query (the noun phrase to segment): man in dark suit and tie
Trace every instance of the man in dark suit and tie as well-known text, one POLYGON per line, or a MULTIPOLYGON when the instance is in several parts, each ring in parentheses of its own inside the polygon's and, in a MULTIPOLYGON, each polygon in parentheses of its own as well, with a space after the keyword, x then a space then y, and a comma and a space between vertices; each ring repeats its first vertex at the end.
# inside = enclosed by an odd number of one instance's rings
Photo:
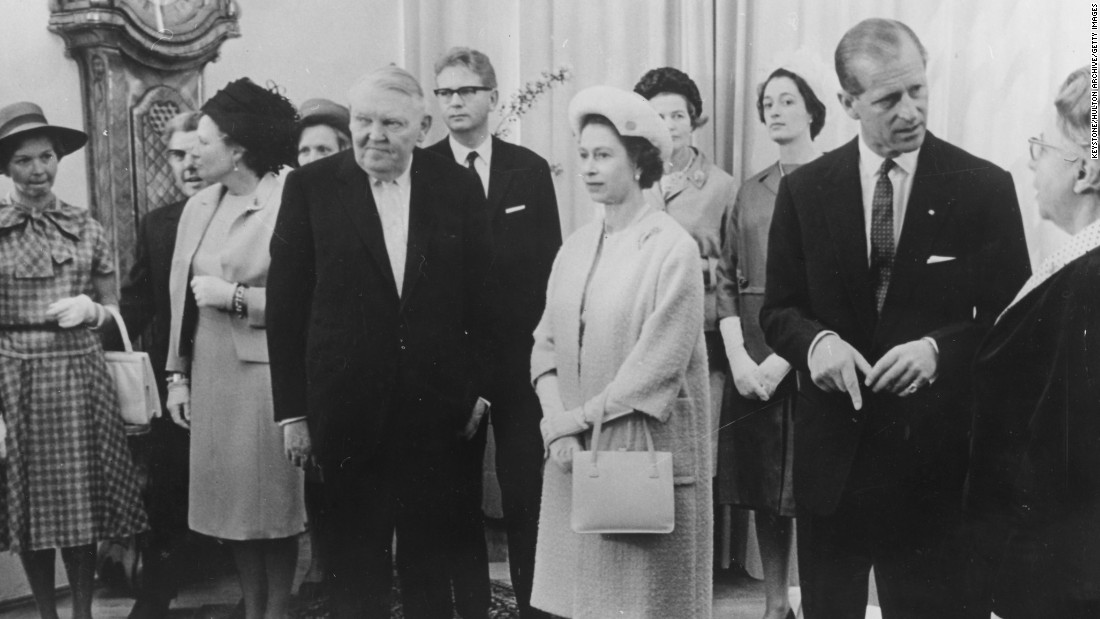
MULTIPOLYGON (((186 112, 173 117, 164 128, 168 158, 175 185, 186 198, 147 212, 139 225, 135 246, 135 260, 121 289, 120 312, 132 337, 149 330, 143 346, 151 359, 163 403, 165 395, 164 371, 169 337, 171 312, 168 289, 168 278, 179 218, 188 198, 206 186, 198 175, 191 152, 197 140, 195 132, 201 113, 186 112)), ((147 455, 149 477, 144 496, 151 527, 142 549, 142 582, 129 618, 136 619, 167 617, 170 601, 176 596, 177 588, 174 560, 179 546, 187 534, 189 436, 166 417, 152 420, 150 431, 138 444, 147 455)))
MULTIPOLYGON (((494 277, 499 291, 494 300, 498 313, 495 381, 488 395, 508 545, 509 567, 521 617, 536 617, 538 612, 529 606, 540 503, 543 454, 540 430, 541 408, 530 382, 529 367, 534 332, 543 311, 548 276, 562 239, 554 186, 547 161, 533 152, 490 135, 489 116, 498 99, 496 75, 489 58, 477 50, 457 46, 448 51, 435 65, 436 93, 450 135, 427 149, 473 169, 486 193, 494 243, 494 277)), ((454 557, 451 566, 457 608, 463 619, 487 617, 489 598, 489 580, 481 502, 482 467, 488 422, 482 419, 477 431, 463 447, 463 479, 455 490, 461 495, 455 521, 454 557)))
POLYGON ((492 247, 482 188, 473 175, 450 160, 417 148, 431 124, 419 83, 406 71, 391 65, 366 75, 349 92, 353 149, 304 166, 288 176, 271 246, 267 323, 276 419, 282 424, 289 458, 303 464, 313 450, 323 470, 334 541, 329 551, 334 615, 341 618, 389 617, 392 575, 391 544, 396 529, 404 613, 411 618, 451 617, 452 601, 447 571, 456 453, 462 433, 484 412, 489 348, 487 333, 494 314, 487 294, 492 247))
POLYGON ((794 486, 798 508, 798 550, 803 606, 807 617, 863 617, 867 598, 867 573, 873 566, 884 615, 898 617, 953 617, 962 613, 959 592, 950 590, 960 573, 956 542, 967 457, 971 391, 969 363, 981 338, 1029 275, 1028 255, 1012 179, 1007 172, 929 134, 924 126, 927 107, 926 52, 914 33, 901 22, 870 18, 849 29, 838 45, 835 58, 844 110, 861 124, 858 138, 787 176, 780 184, 769 241, 766 293, 761 319, 768 344, 800 371, 796 412, 794 486))

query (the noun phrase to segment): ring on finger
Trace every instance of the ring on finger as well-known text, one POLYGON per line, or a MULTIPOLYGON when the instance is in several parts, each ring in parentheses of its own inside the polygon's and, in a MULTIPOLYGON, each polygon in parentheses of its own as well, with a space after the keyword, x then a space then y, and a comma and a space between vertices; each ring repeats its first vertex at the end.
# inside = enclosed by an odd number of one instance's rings
POLYGON ((918 381, 914 381, 907 387, 904 393, 908 394, 912 394, 916 392, 919 388, 918 381))

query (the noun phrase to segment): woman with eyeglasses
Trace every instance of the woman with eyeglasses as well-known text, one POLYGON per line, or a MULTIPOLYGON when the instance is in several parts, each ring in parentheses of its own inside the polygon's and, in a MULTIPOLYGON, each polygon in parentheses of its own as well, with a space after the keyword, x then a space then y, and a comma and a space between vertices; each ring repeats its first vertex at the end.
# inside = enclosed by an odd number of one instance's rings
MULTIPOLYGON (((1039 215, 1073 236, 1043 261, 1000 317, 980 348, 974 364, 975 409, 967 503, 978 551, 979 583, 972 587, 1004 619, 1039 617, 1100 617, 1100 161, 1090 157, 1090 103, 1096 92, 1091 87, 1088 67, 1073 72, 1061 86, 1043 133, 1029 141, 1039 215)), ((988 618, 988 608, 976 608, 988 618)))

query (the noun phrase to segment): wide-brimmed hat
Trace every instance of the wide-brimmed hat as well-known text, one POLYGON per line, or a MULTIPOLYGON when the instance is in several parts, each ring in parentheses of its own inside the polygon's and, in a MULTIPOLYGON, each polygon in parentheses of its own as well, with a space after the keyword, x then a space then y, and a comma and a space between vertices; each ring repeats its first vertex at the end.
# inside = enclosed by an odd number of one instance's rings
POLYGON ((287 99, 276 91, 263 88, 247 78, 241 78, 228 84, 202 105, 201 111, 212 119, 221 131, 247 150, 258 156, 284 165, 297 166, 296 123, 298 119, 297 111, 287 99))
POLYGON ((303 102, 299 109, 298 133, 300 138, 301 131, 308 127, 324 124, 342 132, 350 137, 350 113, 347 107, 338 104, 330 100, 322 98, 314 98, 303 102))
POLYGON ((620 135, 644 138, 658 148, 663 162, 669 162, 672 152, 672 140, 667 126, 647 100, 637 93, 609 86, 600 85, 586 88, 575 95, 569 105, 568 114, 571 126, 575 135, 580 135, 582 121, 586 116, 594 114, 604 116, 613 124, 620 135))
POLYGON ((88 137, 83 131, 49 124, 41 107, 31 102, 18 102, 0 108, 0 151, 8 145, 17 142, 34 133, 46 134, 56 141, 59 146, 64 152, 58 154, 59 158, 80 149, 87 143, 88 137))

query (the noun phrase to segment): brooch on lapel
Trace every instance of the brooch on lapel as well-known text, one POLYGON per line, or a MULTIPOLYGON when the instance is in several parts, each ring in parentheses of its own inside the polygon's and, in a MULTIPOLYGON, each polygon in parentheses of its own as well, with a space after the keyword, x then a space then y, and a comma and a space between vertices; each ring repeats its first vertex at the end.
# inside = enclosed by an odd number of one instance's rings
POLYGON ((661 231, 661 229, 659 226, 655 226, 648 230, 639 236, 638 245, 639 251, 646 241, 661 231))

